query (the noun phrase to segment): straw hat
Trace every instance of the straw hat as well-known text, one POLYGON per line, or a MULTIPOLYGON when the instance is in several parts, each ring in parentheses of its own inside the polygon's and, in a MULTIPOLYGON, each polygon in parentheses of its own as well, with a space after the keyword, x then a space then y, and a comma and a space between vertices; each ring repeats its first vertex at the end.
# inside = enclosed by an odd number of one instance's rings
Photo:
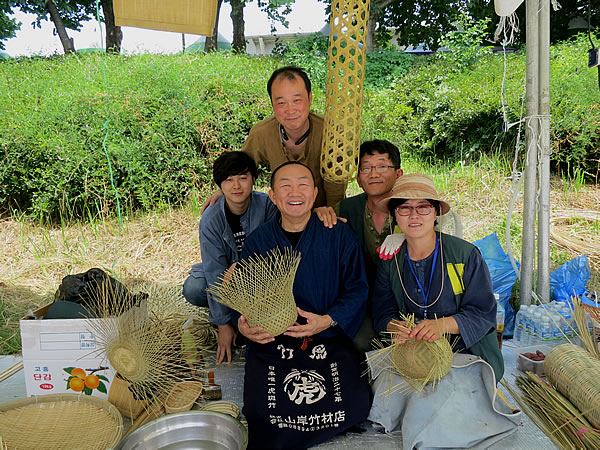
POLYGON ((389 201, 393 199, 417 199, 434 200, 440 203, 441 210, 441 214, 449 213, 450 205, 439 197, 432 178, 424 174, 409 174, 398 177, 389 196, 380 201, 378 205, 379 210, 387 213, 389 201))

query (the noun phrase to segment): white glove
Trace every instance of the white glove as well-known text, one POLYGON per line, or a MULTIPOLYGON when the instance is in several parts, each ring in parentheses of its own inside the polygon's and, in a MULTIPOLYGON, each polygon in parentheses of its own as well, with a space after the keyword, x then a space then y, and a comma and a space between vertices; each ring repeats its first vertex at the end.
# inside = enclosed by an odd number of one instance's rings
POLYGON ((398 253, 405 239, 405 235, 403 233, 394 234, 388 235, 382 244, 377 250, 380 259, 385 260, 392 259, 393 256, 398 253))

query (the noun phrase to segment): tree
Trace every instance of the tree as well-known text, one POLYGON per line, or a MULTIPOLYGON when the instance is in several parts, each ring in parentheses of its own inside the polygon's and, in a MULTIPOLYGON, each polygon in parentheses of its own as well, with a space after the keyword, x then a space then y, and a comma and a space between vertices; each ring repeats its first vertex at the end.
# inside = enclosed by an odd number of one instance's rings
POLYGON ((8 0, 0 0, 0 50, 5 50, 5 45, 3 41, 12 38, 17 34, 15 34, 20 28, 21 23, 16 21, 14 18, 10 18, 9 15, 12 11, 12 8, 8 0))
POLYGON ((233 36, 232 49, 234 52, 242 54, 246 52, 245 29, 245 25, 243 13, 243 10, 245 6, 245 0, 229 0, 231 7, 231 11, 230 16, 232 20, 233 28, 233 36))
MULTIPOLYGON (((83 22, 96 18, 96 0, 5 0, 9 6, 18 8, 24 12, 32 13, 36 15, 34 26, 41 27, 41 20, 51 20, 59 37, 65 53, 71 53, 75 51, 74 41, 68 36, 67 29, 79 31, 83 22)), ((110 52, 119 53, 121 48, 122 36, 121 28, 115 25, 113 5, 112 0, 99 0, 102 7, 104 21, 106 26, 106 49, 110 52)))
POLYGON ((106 44, 105 42, 106 51, 117 54, 120 53, 123 34, 120 26, 116 26, 115 22, 113 4, 113 0, 101 0, 101 2, 106 30, 106 44))
POLYGON ((81 27, 82 22, 88 21, 95 16, 95 0, 90 0, 83 2, 78 2, 74 0, 9 0, 13 7, 18 7, 21 11, 36 14, 36 19, 33 26, 41 27, 41 20, 51 20, 59 37, 65 53, 71 53, 75 51, 74 41, 68 36, 67 29, 78 31, 81 27))
MULTIPOLYGON (((234 52, 241 53, 246 53, 245 26, 243 11, 244 7, 252 0, 229 0, 231 7, 231 15, 233 26, 233 39, 232 48, 234 52)), ((271 22, 271 31, 275 31, 275 26, 277 21, 287 27, 288 23, 285 16, 291 12, 291 6, 296 0, 256 0, 260 9, 267 14, 271 22)))
POLYGON ((207 36, 205 40, 205 44, 204 51, 207 52, 212 52, 217 51, 218 47, 218 28, 220 11, 223 0, 218 0, 217 6, 216 17, 215 25, 211 36, 207 36))
MULTIPOLYGON (((475 20, 490 18, 487 34, 491 41, 498 19, 495 14, 493 0, 371 0, 368 26, 367 51, 380 47, 395 36, 399 46, 423 44, 431 49, 435 49, 441 36, 451 31, 456 18, 462 13, 467 13, 475 20)), ((551 39, 553 43, 571 37, 574 31, 569 29, 569 22, 573 19, 580 17, 587 20, 588 0, 559 0, 561 8, 551 12, 551 39)), ((591 24, 593 28, 600 26, 600 0, 591 0, 591 24)), ((525 42, 525 8, 522 4, 517 10, 520 24, 520 31, 517 37, 518 42, 525 42)), ((319 0, 329 5, 330 12, 332 0, 319 0)))

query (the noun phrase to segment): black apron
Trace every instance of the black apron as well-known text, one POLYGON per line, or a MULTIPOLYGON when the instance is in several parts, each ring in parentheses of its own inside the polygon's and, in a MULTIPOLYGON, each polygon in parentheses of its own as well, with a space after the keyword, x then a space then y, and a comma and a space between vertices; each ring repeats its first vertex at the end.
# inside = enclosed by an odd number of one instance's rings
POLYGON ((322 339, 315 337, 305 339, 279 336, 275 341, 264 345, 252 343, 248 348, 244 384, 244 403, 243 412, 248 422, 249 434, 249 448, 306 448, 322 442, 365 420, 368 416, 370 405, 370 390, 367 377, 362 375, 364 356, 355 351, 350 340, 343 338, 322 339))

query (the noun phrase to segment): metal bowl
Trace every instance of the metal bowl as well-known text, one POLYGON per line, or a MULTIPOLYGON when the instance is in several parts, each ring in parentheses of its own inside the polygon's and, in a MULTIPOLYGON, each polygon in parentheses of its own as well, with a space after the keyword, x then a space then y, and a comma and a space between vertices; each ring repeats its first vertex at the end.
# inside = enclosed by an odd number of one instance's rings
POLYGON ((240 422, 229 415, 210 411, 189 411, 163 416, 144 425, 127 436, 116 445, 116 450, 167 449, 194 449, 229 450, 244 450, 247 446, 247 430, 240 422))

